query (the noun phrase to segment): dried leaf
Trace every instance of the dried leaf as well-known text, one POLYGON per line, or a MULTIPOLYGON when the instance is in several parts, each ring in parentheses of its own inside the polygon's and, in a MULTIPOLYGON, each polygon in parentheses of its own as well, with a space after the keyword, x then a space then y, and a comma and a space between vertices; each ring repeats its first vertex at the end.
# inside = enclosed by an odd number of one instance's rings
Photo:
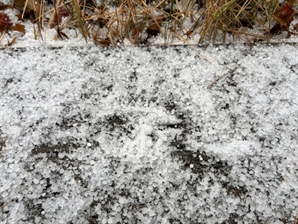
POLYGON ((2 32, 10 28, 13 24, 10 20, 9 16, 5 13, 2 13, 1 11, 0 16, 0 32, 2 32))
POLYGON ((30 13, 31 8, 32 9, 30 5, 30 0, 27 5, 26 4, 26 0, 14 0, 14 6, 19 10, 22 12, 25 11, 26 13, 30 13), (26 6, 26 8, 24 7, 26 6))
POLYGON ((17 31, 25 34, 25 26, 20 24, 14 24, 16 25, 12 27, 11 30, 17 31))
POLYGON ((14 37, 11 41, 7 41, 9 42, 5 45, 7 46, 9 46, 13 45, 16 40, 17 37, 14 37))
POLYGON ((281 32, 286 30, 285 27, 281 26, 280 23, 277 23, 271 28, 269 33, 275 35, 273 34, 277 34, 281 33, 281 32))
POLYGON ((289 6, 292 6, 298 3, 297 2, 296 0, 287 0, 287 2, 289 6))
POLYGON ((58 6, 56 8, 57 12, 55 11, 53 14, 51 19, 50 20, 49 24, 50 28, 56 27, 55 26, 60 24, 62 22, 62 18, 67 17, 69 16, 70 12, 71 9, 72 11, 72 8, 70 4, 67 4, 65 7, 64 5, 58 6))
POLYGON ((62 41, 65 37, 67 39, 69 39, 67 35, 63 32, 59 30, 59 27, 57 30, 57 33, 60 39, 61 37, 62 41), (63 37, 64 37, 64 38, 63 38, 63 37))
POLYGON ((102 46, 102 47, 111 45, 111 41, 107 39, 105 39, 93 37, 94 43, 97 45, 102 46))
POLYGON ((281 7, 277 7, 277 8, 273 15, 274 17, 278 22, 278 23, 273 26, 270 30, 270 34, 277 34, 284 30, 288 31, 288 37, 290 36, 289 27, 294 18, 295 12, 292 8, 291 5, 295 3, 297 1, 295 0, 287 1, 291 3, 286 3, 281 7))
POLYGON ((165 18, 164 15, 159 15, 158 17, 157 15, 156 21, 160 26, 162 22, 165 18))
POLYGON ((149 36, 155 36, 160 33, 160 27, 162 22, 164 18, 164 16, 163 15, 159 15, 159 17, 158 15, 154 21, 153 19, 153 23, 152 23, 147 27, 146 32, 147 32, 149 36))
POLYGON ((11 9, 15 8, 14 7, 13 5, 1 5, 0 3, 0 10, 11 9))
POLYGON ((25 26, 20 24, 15 24, 13 27, 13 24, 10 20, 9 16, 5 13, 0 13, 0 32, 3 32, 7 30, 12 30, 20 32, 25 33, 25 26))
POLYGON ((56 23, 57 22, 60 24, 62 20, 62 18, 70 16, 69 15, 69 10, 68 8, 71 8, 71 5, 69 4, 67 9, 66 7, 64 6, 62 6, 58 8, 58 12, 55 19, 56 19, 56 23))
POLYGON ((25 5, 26 1, 27 0, 14 0, 14 5, 18 10, 22 11, 25 5))
POLYGON ((160 26, 158 25, 159 24, 153 23, 151 24, 147 27, 146 32, 147 32, 149 36, 155 36, 160 33, 160 26))
MULTIPOLYGON (((22 12, 22 17, 29 18, 34 17, 33 19, 39 18, 40 20, 41 16, 43 5, 41 2, 41 0, 14 0, 14 4, 16 8, 22 12)), ((40 22, 39 20, 38 22, 40 22)))
POLYGON ((275 11, 273 15, 276 20, 281 24, 279 25, 286 27, 288 29, 290 24, 293 20, 294 18, 295 12, 288 3, 287 3, 282 6, 283 7, 278 7, 276 11, 275 11))
POLYGON ((194 31, 195 30, 191 29, 187 31, 186 34, 188 38, 190 38, 194 31))

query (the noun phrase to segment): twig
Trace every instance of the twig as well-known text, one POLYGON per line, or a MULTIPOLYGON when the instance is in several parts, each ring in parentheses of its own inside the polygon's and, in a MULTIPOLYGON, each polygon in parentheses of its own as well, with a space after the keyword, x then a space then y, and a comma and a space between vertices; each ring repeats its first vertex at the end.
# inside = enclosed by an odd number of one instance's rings
POLYGON ((207 89, 209 89, 219 80, 225 76, 235 71, 239 66, 239 65, 231 69, 227 72, 222 75, 216 79, 211 83, 207 86, 207 89))
POLYGON ((4 208, 6 204, 4 202, 1 206, 0 204, 0 209, 3 209, 4 208))

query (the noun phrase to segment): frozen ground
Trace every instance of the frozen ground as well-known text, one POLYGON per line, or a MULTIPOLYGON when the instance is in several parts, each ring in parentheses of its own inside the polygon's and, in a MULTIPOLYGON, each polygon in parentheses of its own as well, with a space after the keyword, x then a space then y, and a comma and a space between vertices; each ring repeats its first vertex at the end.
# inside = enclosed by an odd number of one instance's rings
POLYGON ((133 47, 106 49, 92 47, 51 49, 46 47, 34 48, 2 49, 0 53, 1 68, 0 73, 0 133, 1 137, 0 160, 0 223, 20 223, 153 223, 293 223, 298 211, 298 121, 298 46, 282 44, 275 46, 224 46, 199 49, 193 47, 139 48, 133 47), (199 55, 199 51, 210 60, 199 55), (208 86, 221 75, 219 80, 208 86))

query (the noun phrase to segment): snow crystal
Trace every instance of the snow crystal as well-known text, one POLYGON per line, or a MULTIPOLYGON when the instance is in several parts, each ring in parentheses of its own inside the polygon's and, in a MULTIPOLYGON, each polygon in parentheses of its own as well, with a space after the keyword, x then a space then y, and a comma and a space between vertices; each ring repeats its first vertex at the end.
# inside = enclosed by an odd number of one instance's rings
POLYGON ((0 219, 2 223, 84 223, 88 222, 111 223, 169 223, 173 222, 192 223, 256 222, 277 223, 286 220, 290 223, 295 217, 298 204, 297 193, 297 112, 298 99, 296 66, 297 46, 282 45, 272 48, 260 47, 208 47, 200 51, 214 60, 208 61, 192 48, 129 48, 99 49, 94 47, 57 49, 37 48, 19 50, 7 49, 0 52, 0 60, 5 62, 0 72, 0 102, 2 109, 0 113, 0 182, 0 219), (208 89, 211 82, 237 65, 238 69, 217 81, 208 89))

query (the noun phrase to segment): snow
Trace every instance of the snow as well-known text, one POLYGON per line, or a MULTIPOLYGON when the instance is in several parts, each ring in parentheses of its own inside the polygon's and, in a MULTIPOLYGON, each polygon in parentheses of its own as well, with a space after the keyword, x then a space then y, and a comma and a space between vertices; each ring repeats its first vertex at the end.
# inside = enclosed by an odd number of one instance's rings
POLYGON ((86 44, 76 48, 75 42, 60 44, 36 43, 31 45, 26 38, 11 48, 1 49, 0 58, 2 67, 0 71, 0 155, 0 223, 225 223, 292 223, 298 212, 297 161, 298 131, 298 65, 297 45, 291 44, 246 46, 242 45, 197 47, 193 46, 173 47, 133 47, 99 48, 86 44))

